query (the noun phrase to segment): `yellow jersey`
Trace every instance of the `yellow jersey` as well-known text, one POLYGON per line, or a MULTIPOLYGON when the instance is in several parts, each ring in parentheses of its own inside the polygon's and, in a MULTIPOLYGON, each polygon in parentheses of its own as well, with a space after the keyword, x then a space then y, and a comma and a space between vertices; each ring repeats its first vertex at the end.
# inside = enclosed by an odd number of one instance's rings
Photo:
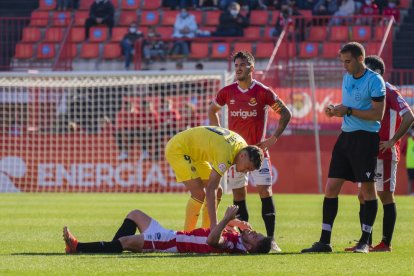
POLYGON ((236 156, 239 151, 248 146, 245 140, 238 134, 227 129, 215 126, 201 126, 199 127, 191 128, 177 134, 168 142, 167 147, 176 154, 182 154, 187 157, 196 162, 202 161, 207 162, 221 175, 232 165, 236 156))

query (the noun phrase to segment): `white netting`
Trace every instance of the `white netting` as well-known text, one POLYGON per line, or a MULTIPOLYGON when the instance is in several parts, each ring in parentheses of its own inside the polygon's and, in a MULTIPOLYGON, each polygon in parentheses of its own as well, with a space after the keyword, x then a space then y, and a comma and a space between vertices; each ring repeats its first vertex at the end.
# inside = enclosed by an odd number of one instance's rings
POLYGON ((201 71, 122 73, 115 72, 95 73, 39 73, 35 74, 15 73, 0 74, 0 192, 26 191, 31 192, 49 191, 140 192, 177 192, 184 191, 183 185, 175 183, 174 174, 164 159, 164 147, 169 138, 176 133, 186 128, 208 123, 207 108, 214 94, 232 78, 222 71, 201 71))

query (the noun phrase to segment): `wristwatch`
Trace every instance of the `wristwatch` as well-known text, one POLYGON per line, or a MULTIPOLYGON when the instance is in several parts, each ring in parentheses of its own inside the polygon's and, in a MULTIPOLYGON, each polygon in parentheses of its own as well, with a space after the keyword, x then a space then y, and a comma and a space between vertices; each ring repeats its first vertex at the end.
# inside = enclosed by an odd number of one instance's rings
POLYGON ((349 107, 348 106, 346 114, 348 117, 352 115, 352 109, 353 108, 349 107))

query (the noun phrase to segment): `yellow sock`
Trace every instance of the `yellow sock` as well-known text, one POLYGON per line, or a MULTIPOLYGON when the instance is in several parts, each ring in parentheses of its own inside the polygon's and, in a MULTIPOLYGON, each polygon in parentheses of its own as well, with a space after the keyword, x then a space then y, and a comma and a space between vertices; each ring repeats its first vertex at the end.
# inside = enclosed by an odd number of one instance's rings
MULTIPOLYGON (((210 222, 206 200, 203 205, 202 214, 202 223, 201 228, 210 228, 210 222)), ((217 209, 221 199, 219 197, 217 200, 217 209)))
POLYGON ((190 198, 187 203, 186 210, 186 215, 184 225, 184 231, 190 231, 196 228, 197 221, 199 216, 200 210, 202 206, 203 202, 200 201, 194 198, 190 197, 190 198))

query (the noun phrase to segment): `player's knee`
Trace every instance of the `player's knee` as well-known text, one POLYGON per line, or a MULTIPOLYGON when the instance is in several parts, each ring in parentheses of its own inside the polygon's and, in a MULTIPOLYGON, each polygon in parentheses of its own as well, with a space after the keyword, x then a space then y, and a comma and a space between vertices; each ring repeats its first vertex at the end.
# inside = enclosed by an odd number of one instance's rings
POLYGON ((326 185, 325 192, 325 196, 329 198, 339 197, 338 196, 341 189, 342 185, 343 182, 335 181, 331 181, 331 179, 328 179, 328 181, 326 185))
POLYGON ((234 189, 232 190, 233 194, 233 197, 234 201, 238 201, 245 200, 246 196, 246 191, 244 187, 242 188, 234 189))
POLYGON ((127 216, 126 218, 127 218, 134 221, 138 219, 138 217, 143 213, 139 210, 135 209, 135 210, 130 211, 127 216))
POLYGON ((260 185, 262 186, 257 186, 257 189, 260 197, 262 198, 266 198, 272 196, 272 186, 264 185, 260 185))
POLYGON ((379 191, 378 190, 378 195, 383 205, 385 205, 389 204, 394 203, 394 194, 393 192, 379 191))
POLYGON ((359 190, 358 195, 358 199, 360 203, 360 204, 364 204, 365 200, 364 202, 364 197, 361 191, 362 190, 359 190))

